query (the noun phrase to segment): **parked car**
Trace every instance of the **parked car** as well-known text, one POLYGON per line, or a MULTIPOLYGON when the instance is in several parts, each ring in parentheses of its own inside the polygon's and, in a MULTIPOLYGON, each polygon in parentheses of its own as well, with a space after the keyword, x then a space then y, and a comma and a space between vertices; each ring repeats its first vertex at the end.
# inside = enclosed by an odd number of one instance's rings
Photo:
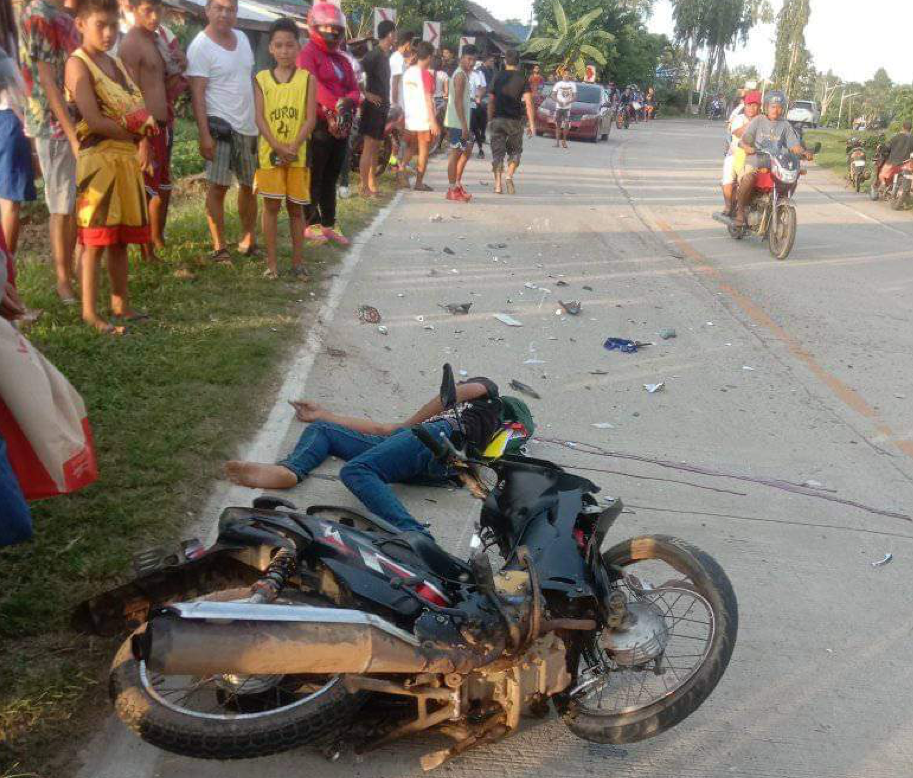
MULTIPOLYGON (((578 140, 589 140, 593 142, 607 139, 610 134, 613 118, 609 93, 605 88, 597 84, 577 83, 577 99, 571 108, 571 126, 569 137, 578 140)), ((555 135, 555 114, 557 105, 550 93, 536 111, 536 135, 555 135)))
POLYGON ((820 111, 814 101, 805 101, 801 100, 794 102, 787 113, 787 121, 794 123, 799 123, 814 128, 818 127, 821 117, 820 111))

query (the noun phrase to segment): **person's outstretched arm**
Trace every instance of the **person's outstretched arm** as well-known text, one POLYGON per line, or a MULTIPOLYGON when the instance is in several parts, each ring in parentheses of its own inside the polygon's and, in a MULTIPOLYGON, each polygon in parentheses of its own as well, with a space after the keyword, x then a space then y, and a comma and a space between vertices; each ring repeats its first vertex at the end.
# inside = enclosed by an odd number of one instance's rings
MULTIPOLYGON (((297 420, 307 423, 321 421, 339 425, 363 434, 383 436, 389 436, 401 429, 412 427, 442 413, 444 409, 439 396, 435 396, 413 415, 401 423, 382 423, 366 418, 349 417, 333 413, 316 403, 305 401, 292 401, 291 405, 295 408, 297 420)), ((459 403, 468 402, 488 395, 489 389, 482 383, 468 383, 457 386, 457 398, 459 403)))

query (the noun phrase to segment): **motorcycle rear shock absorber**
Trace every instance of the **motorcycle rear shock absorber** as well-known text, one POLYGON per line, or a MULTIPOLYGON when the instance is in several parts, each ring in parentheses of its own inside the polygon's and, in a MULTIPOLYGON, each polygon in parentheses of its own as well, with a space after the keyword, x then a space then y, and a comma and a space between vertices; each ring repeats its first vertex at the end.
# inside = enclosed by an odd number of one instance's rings
POLYGON ((268 603, 274 601, 290 577, 297 571, 297 560, 294 552, 285 548, 281 548, 272 559, 266 574, 251 586, 251 592, 250 603, 268 603))

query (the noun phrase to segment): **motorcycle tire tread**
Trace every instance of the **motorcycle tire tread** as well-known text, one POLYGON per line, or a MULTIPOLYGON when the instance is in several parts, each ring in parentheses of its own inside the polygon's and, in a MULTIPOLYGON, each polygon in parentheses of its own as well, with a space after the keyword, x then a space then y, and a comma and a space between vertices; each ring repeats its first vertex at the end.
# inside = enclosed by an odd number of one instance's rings
POLYGON ((641 559, 677 557, 680 562, 685 557, 695 569, 694 580, 702 594, 711 602, 718 619, 718 629, 711 655, 692 678, 670 696, 638 711, 608 716, 588 713, 571 703, 563 718, 565 724, 576 736, 591 742, 617 745, 636 742, 653 737, 677 725, 695 711, 709 696, 725 673, 734 649, 738 628, 738 608, 736 596, 728 577, 718 563, 707 553, 684 541, 670 536, 651 535, 625 541, 604 552, 603 559, 611 566, 635 560, 630 559, 634 545, 651 545, 656 553, 651 556, 634 556, 641 559))

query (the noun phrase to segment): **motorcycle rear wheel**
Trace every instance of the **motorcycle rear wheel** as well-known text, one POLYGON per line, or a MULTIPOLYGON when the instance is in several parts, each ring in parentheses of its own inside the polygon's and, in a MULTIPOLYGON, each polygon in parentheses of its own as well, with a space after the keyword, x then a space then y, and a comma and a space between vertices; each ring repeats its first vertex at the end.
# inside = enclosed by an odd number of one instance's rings
POLYGON ((768 230, 768 244, 771 255, 780 260, 785 260, 789 255, 795 243, 797 228, 797 218, 795 209, 787 204, 778 205, 777 228, 773 230, 773 224, 768 230))
MULTIPOLYGON (((680 678, 671 658, 663 657, 657 661, 657 671, 664 661, 680 684, 663 697, 640 706, 631 704, 627 696, 620 711, 605 712, 586 702, 595 691, 587 690, 587 697, 572 695, 563 722, 578 737, 592 742, 618 744, 636 742, 659 734, 675 726, 696 710, 707 698, 725 673, 736 642, 738 627, 738 609, 736 597, 728 577, 716 561, 703 551, 681 540, 667 536, 656 535, 639 537, 620 543, 604 553, 603 559, 607 567, 625 569, 640 563, 661 562, 677 571, 684 579, 662 583, 655 589, 642 591, 644 595, 666 591, 681 593, 710 611, 707 645, 698 663, 686 678, 680 678)), ((617 663, 614 668, 606 666, 605 683, 612 695, 611 678, 634 674, 617 663)), ((683 616, 673 617, 671 626, 666 626, 674 633, 677 623, 698 620, 699 616, 689 609, 683 616)), ((655 674, 645 661, 641 671, 646 679, 655 674)), ((669 652, 673 635, 663 652, 669 652)), ((599 644, 599 636, 594 636, 593 645, 599 644)), ((598 705, 603 701, 601 690, 598 705)), ((696 639, 685 635, 686 640, 696 639)))
POLYGON ((895 195, 892 201, 892 210, 899 211, 903 210, 910 195, 910 187, 902 183, 899 190, 895 195))
MULTIPOLYGON (((115 656, 109 678, 109 692, 119 719, 140 738, 162 749, 185 756, 225 760, 260 757, 307 745, 317 745, 347 725, 363 702, 363 696, 348 693, 340 676, 326 678, 254 677, 243 679, 233 676, 214 677, 191 683, 188 692, 181 698, 184 687, 169 688, 167 678, 155 674, 133 656, 131 641, 128 637, 115 656), (204 694, 212 695, 213 711, 194 710, 195 698, 202 698, 204 694)), ((245 598, 249 591, 238 589, 214 593, 203 599, 234 600, 245 598)), ((197 707, 209 707, 208 702, 197 707)))

